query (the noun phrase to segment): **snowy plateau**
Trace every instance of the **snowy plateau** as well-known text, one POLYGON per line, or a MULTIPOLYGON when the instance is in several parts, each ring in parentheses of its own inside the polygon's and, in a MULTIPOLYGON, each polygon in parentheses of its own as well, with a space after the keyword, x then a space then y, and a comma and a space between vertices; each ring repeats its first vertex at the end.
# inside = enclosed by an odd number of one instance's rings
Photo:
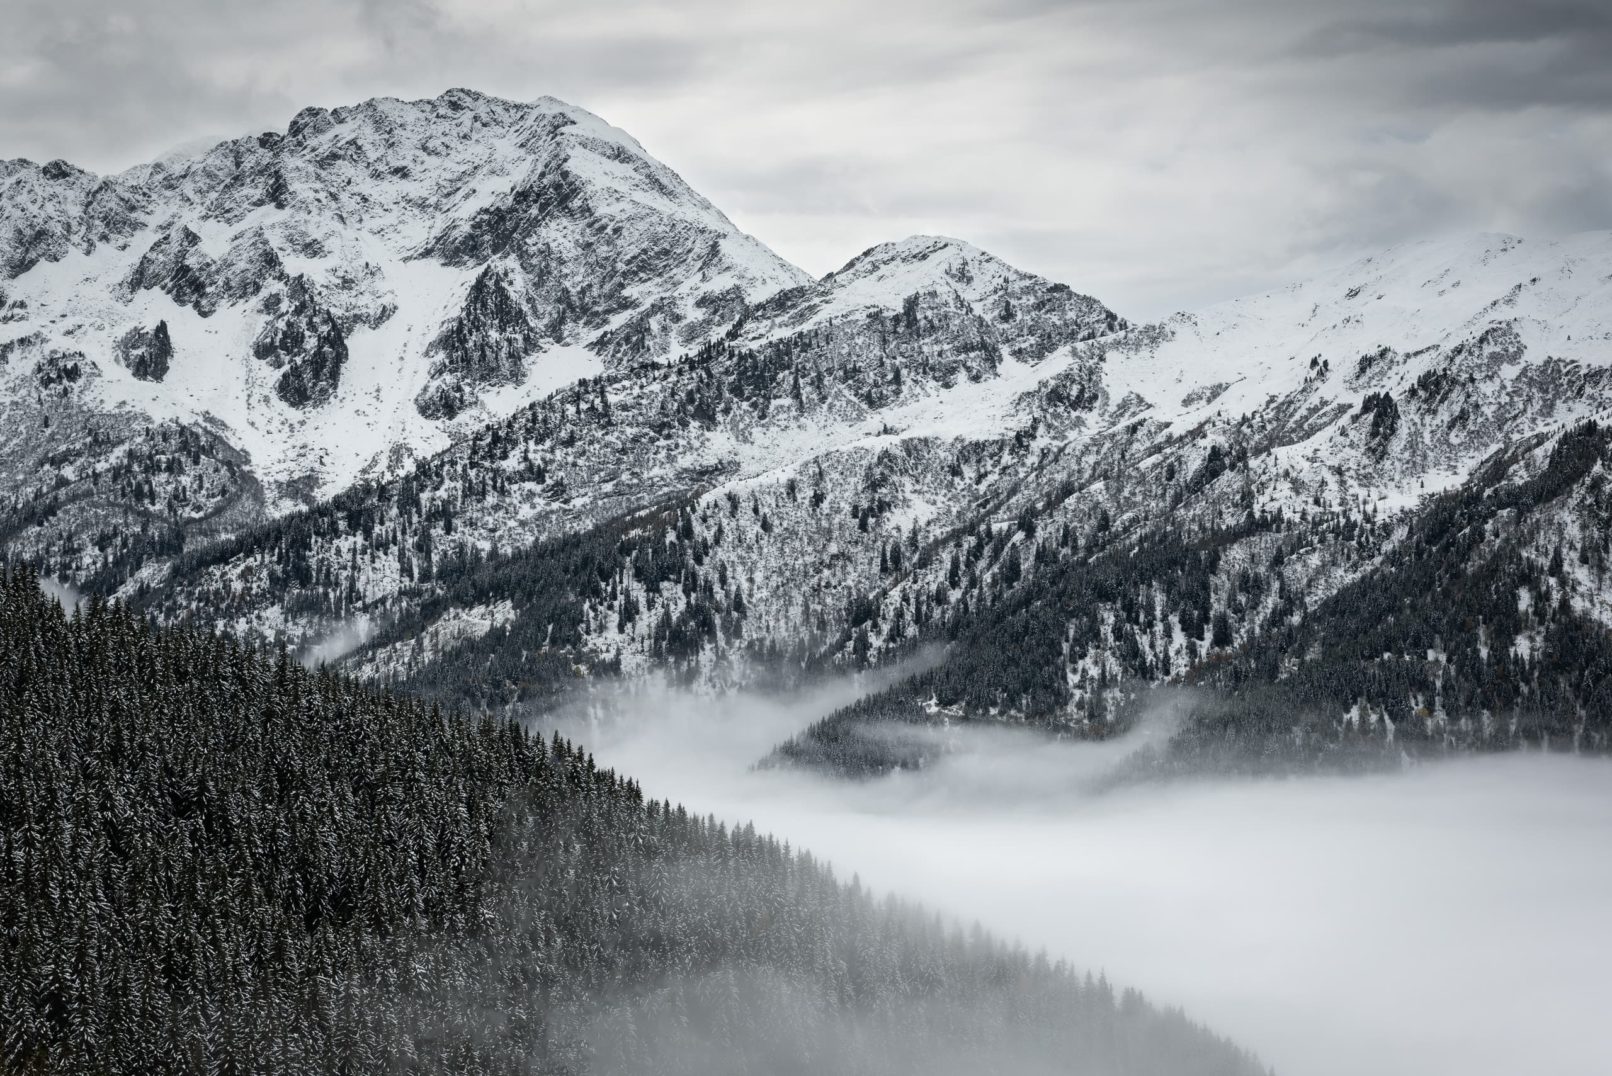
POLYGON ((491 709, 544 705, 576 687, 663 677, 706 691, 794 682, 825 669, 905 668, 893 687, 786 746, 779 757, 882 768, 918 758, 852 729, 857 722, 1003 721, 1104 738, 1164 697, 1185 708, 1182 744, 1201 759, 1326 759, 1529 744, 1605 751, 1612 712, 1612 486, 1612 233, 1540 243, 1497 234, 1412 243, 1285 288, 1144 324, 955 238, 918 236, 878 245, 816 280, 743 232, 624 132, 553 98, 520 104, 457 89, 430 100, 304 110, 282 131, 235 139, 102 178, 60 162, 0 161, 0 538, 7 557, 171 621, 258 635, 378 678, 491 709))

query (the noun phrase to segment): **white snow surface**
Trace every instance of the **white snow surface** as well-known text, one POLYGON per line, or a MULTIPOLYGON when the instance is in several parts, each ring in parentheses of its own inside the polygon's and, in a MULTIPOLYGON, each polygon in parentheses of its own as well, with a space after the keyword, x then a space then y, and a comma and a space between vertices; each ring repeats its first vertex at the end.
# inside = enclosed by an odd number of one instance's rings
POLYGON ((1312 437, 1280 445, 1273 454, 1275 465, 1314 475, 1342 473, 1359 491, 1391 510, 1413 506, 1421 496, 1453 487, 1465 479, 1474 465, 1505 441, 1606 414, 1612 395, 1603 383, 1583 392, 1572 389, 1586 375, 1605 377, 1612 364, 1612 232, 1594 232, 1546 243, 1492 234, 1409 243, 1292 286, 1170 317, 1164 323, 1117 338, 1104 351, 1104 385, 1112 400, 1132 399, 1123 421, 1139 413, 1177 433, 1205 423, 1221 428, 1292 405, 1336 410, 1342 420, 1315 424, 1312 437), (1399 404, 1405 428, 1376 460, 1365 460, 1342 430, 1372 393, 1388 393, 1399 404), (1417 383, 1440 376, 1461 382, 1455 399, 1484 421, 1453 431, 1424 390, 1416 406, 1417 383), (1420 427, 1417 408, 1432 412, 1420 427))
MULTIPOLYGON (((1367 391, 1346 383, 1356 359, 1386 346, 1405 354, 1458 344, 1500 321, 1515 321, 1531 353, 1604 366, 1612 361, 1612 232, 1594 232, 1554 242, 1529 242, 1513 236, 1491 234, 1411 243, 1350 264, 1303 283, 1173 316, 1161 325, 1169 339, 1154 349, 1110 360, 1109 384, 1116 396, 1135 391, 1154 405, 1153 417, 1177 420, 1213 413, 1239 414, 1254 411, 1274 396, 1297 390, 1306 381, 1312 356, 1331 360, 1329 387, 1340 401, 1358 402, 1367 391), (1194 405, 1184 399, 1194 388, 1223 383, 1229 388, 1210 403, 1194 405)), ((1403 385, 1434 365, 1432 360, 1407 366, 1392 384, 1403 385)))
MULTIPOLYGON (((700 301, 732 294, 749 303, 809 279, 732 223, 628 135, 583 110, 548 97, 522 104, 457 89, 423 102, 379 98, 348 108, 303 110, 285 134, 233 139, 202 150, 191 146, 111 177, 96 177, 60 163, 0 162, 0 344, 26 339, 30 353, 82 352, 96 370, 83 389, 83 405, 211 426, 248 454, 276 509, 340 490, 365 475, 385 473, 576 379, 600 373, 611 357, 592 344, 598 335, 649 309, 663 323, 709 318, 700 301), (484 264, 523 257, 546 257, 563 272, 581 263, 603 234, 619 257, 658 256, 665 269, 628 284, 614 314, 586 329, 574 327, 525 358, 529 374, 521 383, 487 386, 468 410, 448 420, 422 418, 413 401, 429 375, 428 349, 484 264), (134 291, 126 283, 152 244, 183 227, 199 236, 198 251, 226 275, 255 243, 267 246, 288 277, 303 273, 322 302, 344 320, 349 358, 331 400, 298 410, 272 392, 278 370, 252 358, 251 344, 268 318, 258 300, 264 281, 244 296, 224 296, 206 316, 157 287, 134 291), (171 368, 162 382, 138 381, 115 360, 114 344, 125 332, 166 321, 175 348, 171 368), (514 219, 519 249, 478 249, 450 257, 443 242, 514 219), (520 199, 552 189, 585 200, 585 214, 528 217, 520 199), (293 481, 301 486, 294 497, 279 495, 293 481), (279 203, 267 192, 283 181, 279 203)), ((0 392, 27 393, 27 363, 0 364, 0 392)), ((594 282, 566 278, 572 293, 594 282)))

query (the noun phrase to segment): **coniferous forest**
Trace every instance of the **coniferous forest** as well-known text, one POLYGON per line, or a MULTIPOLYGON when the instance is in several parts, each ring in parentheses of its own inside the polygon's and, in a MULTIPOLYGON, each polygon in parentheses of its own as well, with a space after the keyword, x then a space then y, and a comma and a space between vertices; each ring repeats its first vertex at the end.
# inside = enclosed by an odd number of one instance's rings
MULTIPOLYGON (((900 736, 902 725, 930 723, 937 705, 966 720, 1006 712, 1025 723, 1098 739, 1122 733, 1164 703, 1182 720, 1166 749, 1136 760, 1132 776, 1212 771, 1283 772, 1397 767, 1403 759, 1522 749, 1601 754, 1612 748, 1612 633, 1570 600, 1572 572, 1598 572, 1612 528, 1604 476, 1612 459, 1612 431, 1588 421, 1556 438, 1537 473, 1509 481, 1521 452, 1499 452, 1468 486, 1430 498, 1376 565, 1298 617, 1283 565, 1316 541, 1313 534, 1280 517, 1248 515, 1239 525, 1192 538, 1167 525, 1124 540, 1089 543, 1084 557, 1068 538, 1036 549, 1046 566, 1014 589, 998 581, 996 594, 973 613, 938 620, 928 637, 948 647, 944 661, 826 717, 783 745, 770 758, 863 775, 919 765, 933 753, 933 741, 900 736), (1595 491, 1578 548, 1528 551, 1517 536, 1580 483, 1595 491), (1222 608, 1211 611, 1211 577, 1228 546, 1251 537, 1265 542, 1264 561, 1239 570, 1222 608), (1107 717, 1072 726, 1071 657, 1106 644, 1108 661, 1088 689, 1083 711, 1107 717), (1172 618, 1207 643, 1195 664, 1175 670, 1151 643, 1172 618), (1164 693, 1131 687, 1139 683, 1163 685, 1164 693)), ((1349 536, 1362 544, 1375 541, 1368 525, 1349 536)), ((967 552, 990 548, 980 539, 967 552)))
POLYGON ((469 719, 216 635, 155 628, 117 605, 93 600, 69 615, 26 568, 0 576, 0 1072, 13 1073, 715 1073, 1042 1072, 1242 1074, 1262 1071, 1242 1050, 1128 991, 837 880, 826 866, 770 837, 645 798, 633 780, 601 768, 574 746, 489 717, 469 719))

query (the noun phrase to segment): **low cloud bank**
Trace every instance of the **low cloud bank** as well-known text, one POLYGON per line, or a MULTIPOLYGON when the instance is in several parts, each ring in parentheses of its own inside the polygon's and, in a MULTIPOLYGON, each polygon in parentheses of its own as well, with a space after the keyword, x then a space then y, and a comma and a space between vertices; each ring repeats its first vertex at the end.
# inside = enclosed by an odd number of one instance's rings
POLYGON ((788 700, 698 697, 656 690, 599 699, 563 723, 603 761, 638 777, 647 792, 729 820, 747 819, 832 861, 842 875, 925 903, 1136 986, 1249 1046, 1286 1076, 1566 1073, 1612 1072, 1612 1041, 1601 1033, 1606 977, 1612 966, 1612 856, 1612 761, 1516 755, 1424 766, 1397 775, 1171 783, 1094 791, 1128 755, 1170 732, 1171 708, 1163 707, 1128 737, 1102 744, 1055 742, 1034 733, 960 726, 921 733, 943 737, 948 751, 931 767, 849 783, 799 771, 751 769, 772 746, 869 686, 843 683, 788 700))

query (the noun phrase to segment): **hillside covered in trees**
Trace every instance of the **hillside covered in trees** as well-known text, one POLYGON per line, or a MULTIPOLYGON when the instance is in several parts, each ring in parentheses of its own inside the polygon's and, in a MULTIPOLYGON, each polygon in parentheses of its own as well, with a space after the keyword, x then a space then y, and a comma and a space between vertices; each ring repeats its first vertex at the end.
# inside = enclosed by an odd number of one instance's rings
POLYGON ((571 745, 492 718, 469 719, 215 635, 156 629, 117 606, 92 600, 69 617, 25 568, 0 574, 0 1005, 0 1072, 23 1074, 151 1072, 154 1058, 173 1073, 750 1073, 1040 1072, 1243 1074, 1263 1071, 1248 1054, 1139 996, 836 880, 827 866, 773 838, 645 798, 632 779, 603 769, 571 745))
POLYGON ((1321 527, 1253 510, 1233 525, 1204 529, 1165 525, 1112 536, 1101 519, 1083 540, 1067 528, 1048 539, 1027 515, 1011 528, 978 529, 950 569, 987 580, 973 610, 956 604, 921 637, 948 645, 945 661, 827 717, 780 748, 772 759, 864 774, 920 764, 934 749, 934 738, 901 736, 902 725, 1003 719, 1099 739, 1122 733, 1161 701, 1154 687, 1163 685, 1179 728, 1168 748, 1137 763, 1169 772, 1205 768, 1247 770, 1378 767, 1403 757, 1524 748, 1602 753, 1612 749, 1612 635, 1603 622, 1606 563, 1612 548, 1612 432, 1594 421, 1496 453, 1468 484, 1432 498, 1396 527, 1367 518, 1321 527), (1335 592, 1305 609, 1295 567, 1331 546, 1330 560, 1358 559, 1368 566, 1335 592), (1172 662, 1172 641, 1185 635, 1187 662, 1172 662))

